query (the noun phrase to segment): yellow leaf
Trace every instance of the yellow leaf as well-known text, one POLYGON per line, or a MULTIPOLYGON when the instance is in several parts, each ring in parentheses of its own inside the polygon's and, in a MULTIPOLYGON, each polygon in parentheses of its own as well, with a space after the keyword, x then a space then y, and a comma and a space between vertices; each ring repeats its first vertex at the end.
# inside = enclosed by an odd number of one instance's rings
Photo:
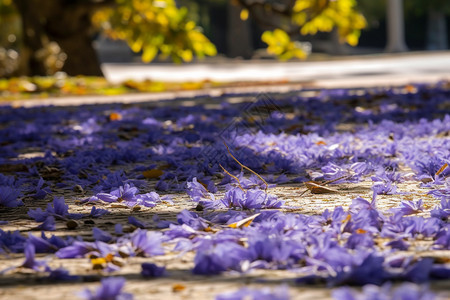
POLYGON ((289 35, 284 31, 280 29, 275 29, 273 33, 276 40, 281 44, 285 44, 289 43, 290 39, 289 35))
POLYGON ((162 170, 156 169, 152 169, 143 172, 143 176, 146 178, 151 179, 160 177, 164 172, 162 170))
POLYGON ((249 11, 246 9, 242 9, 240 13, 240 16, 241 20, 246 21, 248 19, 249 15, 249 11))
POLYGON ((182 284, 176 283, 177 284, 173 284, 172 287, 172 291, 175 292, 180 292, 186 289, 186 286, 182 284))
POLYGON ((264 42, 269 45, 273 43, 275 40, 274 36, 273 38, 273 33, 270 31, 266 31, 262 34, 261 38, 263 42, 264 40, 264 42))
POLYGON ((143 43, 143 39, 139 38, 131 44, 131 48, 133 52, 139 52, 142 48, 143 43))
POLYGON ((190 21, 186 23, 185 28, 187 31, 193 30, 195 27, 195 22, 191 21, 190 21))
POLYGON ((182 59, 186 62, 188 62, 192 61, 193 57, 193 54, 191 50, 189 49, 184 50, 180 51, 180 55, 182 59))
POLYGON ((94 265, 99 265, 106 264, 106 262, 107 262, 105 258, 101 257, 102 258, 97 258, 91 259, 91 264, 94 265))
POLYGON ((112 112, 109 116, 109 120, 112 121, 117 121, 122 120, 122 116, 121 114, 116 112, 112 112))
POLYGON ((354 32, 348 35, 347 34, 346 40, 348 44, 352 46, 356 46, 358 44, 359 36, 359 30, 358 32, 354 32))
POLYGON ((142 57, 142 61, 147 63, 153 60, 158 52, 158 50, 156 47, 152 46, 146 46, 144 49, 142 57))

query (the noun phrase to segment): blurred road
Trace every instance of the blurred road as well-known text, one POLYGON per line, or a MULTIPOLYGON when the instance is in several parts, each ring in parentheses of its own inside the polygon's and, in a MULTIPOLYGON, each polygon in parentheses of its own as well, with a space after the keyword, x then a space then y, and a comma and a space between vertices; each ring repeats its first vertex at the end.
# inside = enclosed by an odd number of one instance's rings
POLYGON ((109 96, 105 95, 73 96, 55 98, 14 100, 10 103, 4 101, 4 105, 12 104, 18 106, 32 107, 39 105, 71 105, 113 103, 131 103, 178 99, 182 98, 186 99, 197 96, 218 96, 224 93, 282 93, 294 90, 313 88, 352 88, 380 86, 398 86, 413 83, 433 83, 443 80, 450 81, 450 51, 434 52, 371 55, 367 56, 336 57, 328 61, 289 62, 263 61, 242 61, 230 60, 225 62, 195 63, 179 65, 167 64, 103 64, 102 68, 107 79, 113 82, 119 82, 129 79, 139 80, 150 79, 156 81, 199 81, 207 79, 222 82, 249 82, 242 85, 201 90, 192 90, 172 91, 157 93, 139 93, 109 96), (273 81, 271 85, 267 81, 273 81))
POLYGON ((329 61, 284 62, 268 61, 236 61, 212 63, 201 63, 177 65, 169 64, 103 64, 102 68, 106 77, 113 82, 119 82, 128 79, 140 80, 149 79, 157 81, 198 81, 207 79, 221 82, 238 81, 276 81, 285 80, 291 82, 313 82, 315 86, 326 87, 350 87, 405 84, 412 82, 432 82, 440 80, 450 80, 450 51, 443 52, 424 52, 418 53, 388 54, 347 57, 343 57, 329 61))

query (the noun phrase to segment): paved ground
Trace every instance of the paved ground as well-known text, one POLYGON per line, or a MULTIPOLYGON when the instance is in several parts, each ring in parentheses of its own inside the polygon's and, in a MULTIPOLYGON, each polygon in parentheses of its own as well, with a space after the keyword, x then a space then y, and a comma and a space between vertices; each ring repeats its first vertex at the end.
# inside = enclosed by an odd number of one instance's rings
MULTIPOLYGON (((261 92, 283 92, 294 89, 326 87, 343 87, 393 85, 400 85, 413 82, 434 82, 440 80, 450 80, 450 51, 430 54, 417 54, 394 56, 371 56, 366 59, 359 57, 344 60, 324 62, 282 63, 265 62, 261 63, 249 63, 169 66, 165 65, 104 65, 105 75, 114 82, 129 78, 143 79, 152 74, 152 80, 199 80, 208 79, 221 81, 232 80, 289 80, 290 84, 271 86, 259 86, 257 90, 261 92)), ((218 293, 237 289, 247 283, 254 287, 278 285, 280 278, 286 279, 286 274, 276 272, 239 276, 234 275, 218 278, 202 276, 192 276, 189 271, 193 263, 189 258, 175 260, 174 275, 161 280, 142 280, 137 275, 141 260, 137 259, 131 262, 129 268, 124 268, 121 274, 131 281, 126 290, 139 296, 138 299, 188 299, 194 295, 198 299, 211 299, 218 293), (185 287, 178 291, 174 288, 178 285, 185 287), (262 284, 258 276, 265 279, 262 284)), ((11 279, 16 280, 15 284, 5 285, 0 289, 0 299, 41 299, 43 294, 48 299, 76 299, 76 292, 86 287, 96 287, 99 283, 54 284, 44 281, 31 285, 29 280, 32 276, 25 272, 11 279)), ((156 101, 178 97, 189 97, 204 93, 215 95, 231 92, 255 92, 254 86, 244 88, 231 88, 203 91, 194 91, 170 93, 123 95, 110 97, 106 96, 58 98, 36 101, 22 101, 15 104, 29 106, 40 104, 69 105, 92 103, 156 101)), ((274 191, 278 196, 287 200, 297 198, 298 203, 289 203, 304 207, 302 213, 309 214, 339 205, 348 206, 352 198, 359 195, 369 199, 371 194, 369 186, 360 185, 350 188, 342 185, 342 192, 329 199, 329 195, 316 195, 306 194, 302 199, 298 199, 298 187, 286 187, 278 188, 274 191)), ((320 286, 316 288, 306 288, 292 284, 291 288, 293 299, 322 299, 330 297, 329 289, 320 286)), ((424 198, 427 207, 433 207, 437 201, 418 189, 414 183, 399 187, 401 191, 415 191, 415 196, 424 198)), ((86 259, 77 259, 65 267, 78 274, 87 273, 90 266, 86 259)), ((157 212, 163 215, 172 213, 187 207, 186 198, 179 197, 173 206, 157 212)), ((396 198, 390 197, 380 197, 380 205, 388 210, 406 197, 401 195, 396 198)), ((441 291, 444 300, 448 295, 447 283, 433 283, 432 289, 441 291)), ((29 230, 29 222, 12 222, 7 229, 29 230)), ((23 258, 14 257, 2 262, 3 267, 21 264, 23 258)), ((78 212, 86 212, 71 202, 71 210, 78 212)), ((152 209, 144 209, 138 217, 149 213, 152 209)), ((75 201, 76 194, 66 198, 75 201)), ((87 231, 88 225, 84 224, 82 229, 87 231)), ((127 217, 125 212, 121 218, 127 217)))
POLYGON ((400 84, 412 81, 450 79, 450 51, 443 52, 428 52, 397 54, 385 54, 358 56, 349 56, 327 61, 285 62, 263 61, 230 61, 215 63, 186 64, 182 65, 154 64, 104 64, 102 68, 107 78, 114 82, 119 82, 130 78, 138 80, 150 79, 164 81, 189 81, 210 80, 223 82, 232 81, 250 81, 285 80, 291 82, 312 82, 323 87, 343 87, 359 85, 400 84))
POLYGON ((121 103, 157 101, 178 98, 187 98, 200 95, 207 95, 216 96, 226 93, 254 93, 256 85, 258 92, 273 92, 282 93, 294 90, 322 88, 340 88, 382 86, 398 86, 413 83, 430 83, 442 80, 450 81, 450 50, 441 52, 428 52, 397 54, 384 54, 360 56, 339 57, 328 61, 289 62, 259 61, 233 61, 177 65, 167 64, 106 64, 102 66, 105 76, 112 82, 119 82, 128 79, 141 80, 148 79, 162 81, 190 81, 211 80, 223 82, 247 82, 243 87, 226 87, 201 90, 154 93, 145 93, 110 96, 78 96, 42 99, 33 99, 13 101, 14 105, 21 106, 52 105, 70 105, 104 103, 116 102, 121 103), (263 84, 271 80, 274 84, 263 84))

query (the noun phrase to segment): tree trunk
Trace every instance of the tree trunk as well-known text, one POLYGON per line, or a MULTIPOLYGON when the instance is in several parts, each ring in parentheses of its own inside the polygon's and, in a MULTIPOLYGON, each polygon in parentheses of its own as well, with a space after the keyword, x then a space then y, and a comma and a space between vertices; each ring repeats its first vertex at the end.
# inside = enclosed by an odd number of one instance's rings
POLYGON ((97 56, 92 44, 92 24, 90 19, 93 7, 99 2, 92 1, 46 0, 14 0, 22 19, 23 27, 23 49, 21 53, 20 75, 48 75, 52 73, 45 64, 44 59, 37 54, 50 45, 51 42, 56 42, 66 55, 66 59, 61 70, 70 75, 84 75, 103 76, 97 56))
POLYGON ((36 54, 40 50, 44 48, 47 42, 40 20, 42 10, 36 9, 41 6, 39 5, 40 1, 38 0, 15 0, 14 2, 21 17, 23 46, 20 52, 20 61, 18 70, 12 75, 47 75, 46 68, 42 60, 40 60, 36 54))
POLYGON ((248 20, 244 21, 240 19, 240 7, 229 3, 227 9, 227 51, 227 55, 230 57, 241 57, 247 59, 251 58, 253 54, 253 49, 251 32, 250 23, 248 20))
POLYGON ((46 32, 51 40, 57 42, 63 51, 68 56, 62 70, 69 75, 79 75, 102 76, 102 72, 100 68, 100 64, 96 53, 92 43, 93 29, 91 21, 92 7, 88 1, 61 1, 47 0, 55 3, 53 12, 49 16, 45 25, 46 32))
POLYGON ((428 9, 427 44, 427 50, 443 50, 448 49, 448 38, 447 31, 446 16, 444 11, 431 7, 428 9))

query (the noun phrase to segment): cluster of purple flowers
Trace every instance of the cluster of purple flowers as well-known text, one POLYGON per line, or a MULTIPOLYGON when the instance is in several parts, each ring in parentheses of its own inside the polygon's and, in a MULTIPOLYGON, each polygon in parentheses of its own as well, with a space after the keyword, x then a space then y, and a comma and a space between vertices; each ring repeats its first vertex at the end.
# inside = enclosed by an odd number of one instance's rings
MULTIPOLYGON (((0 230, 0 254, 23 253, 25 257, 22 267, 48 273, 51 279, 71 280, 71 275, 65 269, 50 269, 45 261, 35 259, 35 253, 51 253, 60 259, 79 258, 104 259, 106 272, 118 271, 122 265, 115 260, 138 256, 145 257, 163 255, 168 252, 195 253, 193 273, 203 275, 220 274, 227 271, 250 272, 255 269, 278 269, 296 271, 298 284, 325 282, 330 285, 371 285, 363 289, 363 294, 395 299, 396 295, 405 295, 406 288, 399 288, 391 293, 387 281, 409 281, 417 283, 450 278, 450 268, 443 259, 410 255, 415 251, 450 250, 450 138, 450 110, 441 102, 450 99, 449 89, 444 84, 433 87, 417 86, 417 93, 405 93, 397 89, 327 90, 304 93, 276 100, 278 109, 261 119, 250 114, 259 111, 257 102, 243 115, 241 104, 222 103, 220 109, 203 106, 156 107, 132 105, 83 106, 77 109, 48 107, 31 109, 4 107, 0 108, 0 143, 0 205, 0 209, 11 210, 23 205, 37 207, 28 210, 28 216, 39 223, 37 230, 55 231, 56 222, 101 217, 112 211, 100 207, 118 202, 131 209, 139 206, 151 208, 170 200, 155 192, 187 192, 198 212, 182 210, 174 221, 153 219, 152 224, 130 216, 127 221, 137 229, 124 234, 121 224, 117 224, 114 233, 93 227, 91 240, 75 237, 65 238, 29 235, 0 230), (311 181, 351 184, 372 179, 373 200, 355 198, 347 211, 341 207, 311 215, 281 211, 286 204, 269 191, 274 185, 311 181), (422 200, 404 201, 388 212, 377 209, 377 195, 400 194, 397 184, 413 179, 440 203, 431 210, 429 218, 420 213, 428 211, 422 200), (89 214, 70 214, 68 198, 55 196, 44 210, 43 203, 57 190, 77 192, 82 206, 95 204, 89 214), (237 160, 263 176, 246 176, 237 160), (113 111, 121 115, 121 120, 111 120, 107 115, 113 111), (40 152, 28 159, 22 154, 27 152, 40 152), (341 130, 351 125, 353 131, 341 130), (154 232, 149 228, 166 228, 154 232)), ((121 292, 125 281, 120 278, 104 279, 100 290, 83 292, 85 299, 101 299, 115 297, 130 299, 131 295, 121 292)), ((246 289, 217 299, 288 299, 287 291, 253 291, 246 289)), ((145 277, 158 277, 166 274, 165 267, 143 262, 141 275, 145 277)), ((354 299, 365 297, 347 289, 336 291, 335 297, 354 299)), ((423 292, 418 299, 428 299, 428 292, 423 292)), ((230 98, 243 95, 226 95, 230 98)))
POLYGON ((371 285, 364 286, 361 292, 357 292, 357 291, 347 287, 336 289, 332 292, 334 300, 353 300, 376 299, 394 300, 398 299, 419 300, 432 300, 436 299, 436 295, 429 290, 426 286, 423 286, 412 283, 404 283, 394 288, 389 282, 381 286, 371 285))

